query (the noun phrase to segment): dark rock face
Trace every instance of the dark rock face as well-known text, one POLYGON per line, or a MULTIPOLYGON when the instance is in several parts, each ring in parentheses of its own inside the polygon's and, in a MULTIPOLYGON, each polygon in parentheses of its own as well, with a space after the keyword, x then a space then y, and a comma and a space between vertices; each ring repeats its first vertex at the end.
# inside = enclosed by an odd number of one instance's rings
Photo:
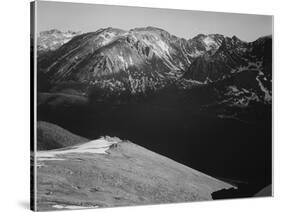
POLYGON ((255 197, 265 197, 272 196, 272 187, 271 185, 267 185, 267 186, 260 190, 258 190, 256 189, 260 187, 255 186, 257 185, 252 185, 243 184, 239 185, 239 189, 234 188, 226 189, 219 190, 212 193, 212 198, 215 199, 220 199, 245 198, 254 196, 255 197))

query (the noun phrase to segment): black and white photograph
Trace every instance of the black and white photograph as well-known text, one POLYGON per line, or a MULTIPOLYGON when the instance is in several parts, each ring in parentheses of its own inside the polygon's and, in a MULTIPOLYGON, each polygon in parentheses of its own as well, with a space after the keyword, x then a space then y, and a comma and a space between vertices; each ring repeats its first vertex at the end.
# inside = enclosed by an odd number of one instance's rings
POLYGON ((214 12, 188 10, 139 7, 48 1, 35 1, 30 4, 31 19, 30 52, 33 111, 31 124, 33 133, 31 141, 31 208, 36 211, 50 211, 163 204, 244 198, 269 197, 273 196, 272 137, 273 16, 268 15, 214 12))

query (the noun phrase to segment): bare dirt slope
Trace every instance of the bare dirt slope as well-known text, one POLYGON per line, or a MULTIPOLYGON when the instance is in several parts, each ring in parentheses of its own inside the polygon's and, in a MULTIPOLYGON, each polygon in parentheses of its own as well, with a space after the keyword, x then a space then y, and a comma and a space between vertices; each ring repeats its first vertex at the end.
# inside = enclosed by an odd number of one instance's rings
POLYGON ((228 184, 213 178, 158 154, 127 141, 122 141, 117 138, 104 137, 96 140, 74 146, 61 149, 42 151, 37 152, 37 183, 38 187, 37 198, 38 210, 74 209, 81 208, 122 206, 181 202, 207 200, 211 199, 211 193, 220 189, 233 187, 228 184))

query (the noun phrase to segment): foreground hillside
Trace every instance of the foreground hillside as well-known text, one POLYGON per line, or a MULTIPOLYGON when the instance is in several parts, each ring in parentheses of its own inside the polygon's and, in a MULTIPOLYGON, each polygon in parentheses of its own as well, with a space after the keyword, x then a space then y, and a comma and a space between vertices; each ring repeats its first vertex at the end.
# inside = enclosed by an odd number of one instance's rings
POLYGON ((102 137, 102 138, 85 143, 66 148, 53 150, 41 151, 37 152, 37 173, 38 199, 37 204, 39 210, 71 209, 133 205, 167 203, 206 200, 212 199, 211 194, 215 191, 232 187, 232 186, 160 155, 127 141, 122 141, 118 138, 102 137))
POLYGON ((64 129, 56 125, 47 122, 39 121, 37 124, 37 150, 48 150, 52 149, 61 148, 81 143, 87 142, 88 140, 84 138, 71 133, 64 129))

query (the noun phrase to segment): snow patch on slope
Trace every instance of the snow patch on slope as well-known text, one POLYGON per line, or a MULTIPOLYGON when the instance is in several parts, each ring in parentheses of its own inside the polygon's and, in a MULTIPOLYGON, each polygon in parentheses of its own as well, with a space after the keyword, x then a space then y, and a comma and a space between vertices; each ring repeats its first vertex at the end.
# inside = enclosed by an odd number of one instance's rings
MULTIPOLYGON (((117 57, 124 66, 125 69, 129 69, 127 68, 129 67, 127 62, 126 61, 123 56, 117 55, 117 57)), ((130 57, 130 59, 131 59, 131 58, 130 57)))
POLYGON ((109 141, 104 138, 99 138, 101 139, 93 140, 91 141, 83 144, 74 146, 72 147, 62 149, 43 151, 38 151, 37 154, 37 160, 39 161, 52 160, 63 160, 65 159, 58 157, 67 154, 78 153, 82 153, 101 154, 107 154, 107 150, 109 149, 111 145, 116 144, 119 142, 117 141, 109 141))
POLYGON ((264 92, 264 101, 269 102, 271 101, 271 96, 269 91, 263 84, 259 78, 259 76, 263 76, 264 74, 261 72, 259 72, 259 74, 256 78, 257 81, 261 90, 264 92))
POLYGON ((106 45, 113 41, 115 39, 116 35, 114 32, 104 32, 106 33, 101 33, 99 36, 99 38, 102 38, 103 40, 101 43, 102 46, 106 45))
POLYGON ((218 44, 214 41, 215 40, 210 37, 208 35, 207 37, 203 39, 203 43, 204 42, 206 46, 206 50, 208 51, 214 47, 218 48, 218 44))
POLYGON ((86 207, 82 206, 70 205, 54 205, 51 207, 58 209, 71 209, 75 210, 84 209, 94 208, 98 208, 98 206, 92 206, 88 207, 90 206, 86 207))
POLYGON ((163 41, 158 38, 159 37, 153 36, 153 39, 150 39, 144 38, 142 41, 145 45, 151 48, 152 48, 155 53, 156 54, 161 57, 170 56, 169 46, 163 41))
POLYGON ((163 41, 161 40, 157 40, 157 43, 161 50, 165 52, 166 54, 170 56, 169 46, 163 41))

